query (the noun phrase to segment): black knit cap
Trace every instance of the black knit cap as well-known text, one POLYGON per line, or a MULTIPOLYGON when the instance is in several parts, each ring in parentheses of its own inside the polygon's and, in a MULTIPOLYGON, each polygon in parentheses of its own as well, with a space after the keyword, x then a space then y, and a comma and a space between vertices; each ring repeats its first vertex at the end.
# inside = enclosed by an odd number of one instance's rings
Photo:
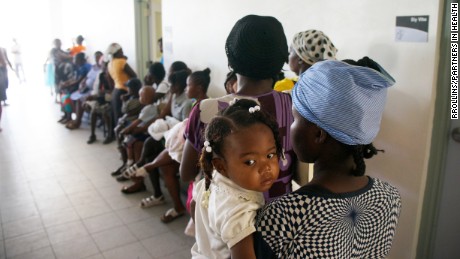
POLYGON ((265 16, 249 15, 242 18, 235 24, 226 41, 225 49, 228 59, 229 66, 237 73, 249 77, 257 79, 265 79, 270 78, 278 74, 281 70, 284 64, 288 59, 288 49, 286 37, 281 23, 275 17, 265 16))

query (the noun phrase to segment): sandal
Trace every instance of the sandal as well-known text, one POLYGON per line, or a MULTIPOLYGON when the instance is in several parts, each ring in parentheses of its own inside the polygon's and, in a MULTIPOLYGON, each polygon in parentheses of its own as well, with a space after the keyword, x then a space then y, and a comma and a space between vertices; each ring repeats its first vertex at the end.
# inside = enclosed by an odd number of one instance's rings
POLYGON ((185 212, 179 213, 174 209, 176 208, 171 208, 162 216, 161 216, 160 220, 164 223, 169 223, 182 216, 185 215, 185 212))
POLYGON ((140 205, 141 208, 147 208, 163 204, 165 203, 165 199, 163 195, 159 196, 161 197, 155 198, 155 197, 153 194, 152 196, 142 199, 140 205))
POLYGON ((146 187, 143 181, 144 180, 137 180, 134 184, 128 187, 129 186, 123 186, 123 189, 122 187, 121 192, 125 194, 130 194, 145 191, 146 189, 146 187))
POLYGON ((65 127, 68 129, 72 130, 77 129, 80 127, 80 123, 76 123, 78 122, 71 120, 73 121, 68 122, 65 127))
POLYGON ((127 178, 123 175, 120 175, 116 177, 116 180, 119 182, 124 182, 129 180, 131 178, 127 178))
POLYGON ((128 165, 124 164, 123 165, 118 168, 118 169, 112 172, 111 173, 112 176, 116 176, 120 175, 126 168, 127 166, 128 165))
POLYGON ((138 168, 137 164, 133 164, 133 165, 124 170, 121 175, 122 176, 128 179, 129 179, 137 173, 135 172, 139 169, 138 168))

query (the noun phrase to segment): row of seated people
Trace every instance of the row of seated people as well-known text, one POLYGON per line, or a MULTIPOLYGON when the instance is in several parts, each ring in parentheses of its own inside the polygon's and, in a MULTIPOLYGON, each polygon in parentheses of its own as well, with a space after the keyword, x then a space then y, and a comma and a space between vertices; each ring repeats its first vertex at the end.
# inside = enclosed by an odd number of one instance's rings
MULTIPOLYGON (((81 52, 75 56, 73 66, 69 60, 62 59, 60 69, 57 69, 57 77, 72 79, 58 81, 63 97, 62 99, 63 121, 68 129, 79 128, 84 111, 90 111, 91 134, 87 142, 92 145, 97 139, 95 132, 98 117, 102 118, 108 134, 102 143, 107 144, 115 140, 123 162, 112 174, 120 182, 132 180, 132 185, 123 187, 121 191, 126 194, 136 193, 146 189, 144 178, 148 174, 151 181, 154 193, 140 201, 140 207, 145 208, 165 203, 160 183, 160 172, 162 173, 166 186, 173 201, 174 207, 168 210, 160 219, 164 222, 169 222, 184 214, 189 207, 193 185, 191 183, 188 193, 187 206, 183 205, 180 197, 178 173, 183 151, 184 144, 189 144, 186 162, 181 171, 186 171, 182 176, 183 181, 192 183, 199 174, 196 166, 199 154, 203 142, 200 136, 186 141, 183 138, 189 114, 194 105, 199 110, 199 102, 207 98, 206 92, 210 82, 210 70, 192 72, 182 61, 172 62, 166 81, 166 71, 161 63, 155 62, 149 67, 149 71, 142 82, 127 62, 120 44, 114 43, 108 47, 104 59, 101 52, 96 52, 94 58, 96 62, 93 66, 86 63, 85 55, 81 52), (71 74, 70 69, 66 67, 74 67, 76 72, 74 77, 66 77, 66 73, 71 74), (68 85, 75 85, 76 81, 80 87, 67 91, 68 85), (69 119, 73 110, 76 114, 76 120, 69 119), (165 129, 171 129, 165 134, 165 129)), ((322 31, 311 30, 297 34, 291 45, 289 63, 291 69, 297 76, 305 71, 317 61, 325 59, 335 59, 336 48, 322 31), (321 49, 312 50, 319 42, 325 51, 321 49), (312 40, 308 41, 303 35, 308 35, 312 40), (308 50, 301 53, 302 48, 308 50)), ((272 191, 272 196, 266 194, 266 199, 269 200, 291 191, 290 182, 292 177, 290 165, 278 183, 277 191, 272 191)), ((277 82, 271 84, 269 90, 288 91, 293 87, 296 79, 281 79, 278 74, 277 82)), ((236 73, 230 71, 224 84, 227 94, 233 94, 238 91, 236 73)), ((195 131, 204 131, 202 124, 195 131)), ((286 155, 293 151, 286 149, 286 155)))
MULTIPOLYGON (((165 203, 159 180, 162 175, 174 205, 161 216, 161 222, 168 223, 185 214, 188 208, 196 227, 196 242, 191 252, 193 258, 255 258, 255 253, 260 258, 298 257, 381 258, 388 254, 400 209, 400 198, 395 187, 364 175, 365 171, 364 157, 368 158, 378 153, 371 143, 376 134, 368 129, 378 127, 385 102, 374 102, 386 94, 384 88, 394 85, 394 80, 376 62, 365 58, 358 62, 322 61, 335 58, 336 48, 322 32, 314 30, 299 33, 294 36, 289 52, 282 26, 275 18, 250 15, 238 21, 228 36, 225 47, 229 65, 238 77, 235 84, 229 79, 228 95, 208 100, 206 94, 210 79, 210 70, 191 72, 183 62, 174 62, 168 73, 168 84, 163 83, 166 72, 157 73, 153 64, 143 84, 134 76, 119 45, 113 43, 105 54, 111 58, 107 66, 106 81, 115 85, 111 97, 112 120, 117 122, 115 133, 123 164, 111 174, 121 181, 133 180, 133 184, 122 188, 122 192, 128 194, 145 190, 144 177, 149 176, 154 190, 153 195, 141 200, 141 207, 145 208, 165 203), (292 181, 299 160, 305 162, 320 162, 322 171, 320 176, 314 174, 313 185, 305 185, 302 192, 292 193, 292 181), (348 124, 337 124, 326 119, 348 105, 370 114, 373 119, 361 114, 343 114, 354 125, 366 125, 364 129, 359 128, 351 130, 352 142, 341 133, 349 130, 348 124), (291 90, 295 80, 282 80, 277 83, 279 73, 287 60, 292 71, 301 77, 292 96, 282 92, 291 90), (186 207, 181 201, 179 188, 180 180, 190 184, 186 207), (383 207, 376 203, 361 203, 363 199, 389 201, 392 205, 383 207), (353 239, 364 245, 352 249, 339 249, 348 246, 353 239), (376 221, 371 212, 389 216, 376 221), (133 99, 137 99, 142 107, 134 111, 133 99), (337 234, 333 224, 340 224, 344 230, 337 234), (363 88, 371 102, 361 100, 363 88), (345 190, 353 196, 333 196, 345 190), (365 235, 369 229, 373 231, 372 242, 365 235), (329 242, 323 247, 316 247, 318 241, 329 242), (339 185, 330 185, 329 179, 336 179, 339 185), (367 214, 360 220, 356 220, 358 214, 367 214), (338 106, 322 105, 331 101, 338 106), (326 198, 317 200, 317 196, 326 194, 326 198), (257 210, 262 209, 256 221, 257 210), (342 102, 337 102, 341 98, 349 98, 342 102), (330 131, 330 124, 337 127, 330 131), (336 168, 344 168, 337 174, 336 168)), ((89 142, 95 139, 92 135, 89 142)))

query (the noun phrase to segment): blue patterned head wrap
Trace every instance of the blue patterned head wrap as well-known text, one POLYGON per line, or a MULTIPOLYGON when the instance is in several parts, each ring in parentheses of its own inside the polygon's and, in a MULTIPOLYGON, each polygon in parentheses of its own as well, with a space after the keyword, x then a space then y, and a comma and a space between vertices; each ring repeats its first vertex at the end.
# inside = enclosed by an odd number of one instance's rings
POLYGON ((373 61, 375 66, 379 68, 380 72, 367 67, 351 65, 341 61, 329 60, 317 63, 301 75, 292 92, 293 104, 296 110, 306 119, 324 130, 336 140, 348 145, 361 145, 370 144, 378 133, 386 99, 387 89, 396 82, 382 67, 373 61))

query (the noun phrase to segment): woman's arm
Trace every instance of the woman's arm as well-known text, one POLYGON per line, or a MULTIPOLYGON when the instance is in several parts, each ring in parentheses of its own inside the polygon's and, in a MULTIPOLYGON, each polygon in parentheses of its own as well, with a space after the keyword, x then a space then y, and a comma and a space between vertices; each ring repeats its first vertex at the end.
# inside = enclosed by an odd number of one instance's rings
POLYGON ((253 235, 252 237, 252 234, 243 239, 239 242, 234 245, 231 249, 231 258, 234 259, 254 259, 256 258, 254 248, 253 235))
POLYGON ((168 102, 163 108, 160 113, 159 118, 163 118, 164 119, 167 115, 171 115, 172 108, 171 110, 172 102, 172 95, 173 97, 172 93, 169 98, 168 102))
POLYGON ((128 126, 123 130, 122 129, 121 134, 131 134, 132 130, 138 126, 141 122, 139 119, 137 119, 134 121, 128 126))
POLYGON ((137 77, 137 75, 134 71, 129 65, 127 62, 124 67, 124 72, 126 72, 130 79, 131 78, 137 77))
POLYGON ((196 203, 194 199, 192 199, 190 203, 190 211, 191 217, 193 220, 194 222, 195 220, 195 211, 196 203))
POLYGON ((188 140, 186 140, 184 146, 182 159, 180 165, 180 177, 182 181, 187 182, 193 181, 198 174, 199 172, 198 161, 199 163, 199 154, 194 147, 192 143, 188 140))
POLYGON ((5 49, 2 50, 4 50, 4 54, 3 52, 5 59, 5 60, 11 69, 11 70, 15 71, 14 70, 11 64, 9 59, 8 58, 7 53, 5 49))

